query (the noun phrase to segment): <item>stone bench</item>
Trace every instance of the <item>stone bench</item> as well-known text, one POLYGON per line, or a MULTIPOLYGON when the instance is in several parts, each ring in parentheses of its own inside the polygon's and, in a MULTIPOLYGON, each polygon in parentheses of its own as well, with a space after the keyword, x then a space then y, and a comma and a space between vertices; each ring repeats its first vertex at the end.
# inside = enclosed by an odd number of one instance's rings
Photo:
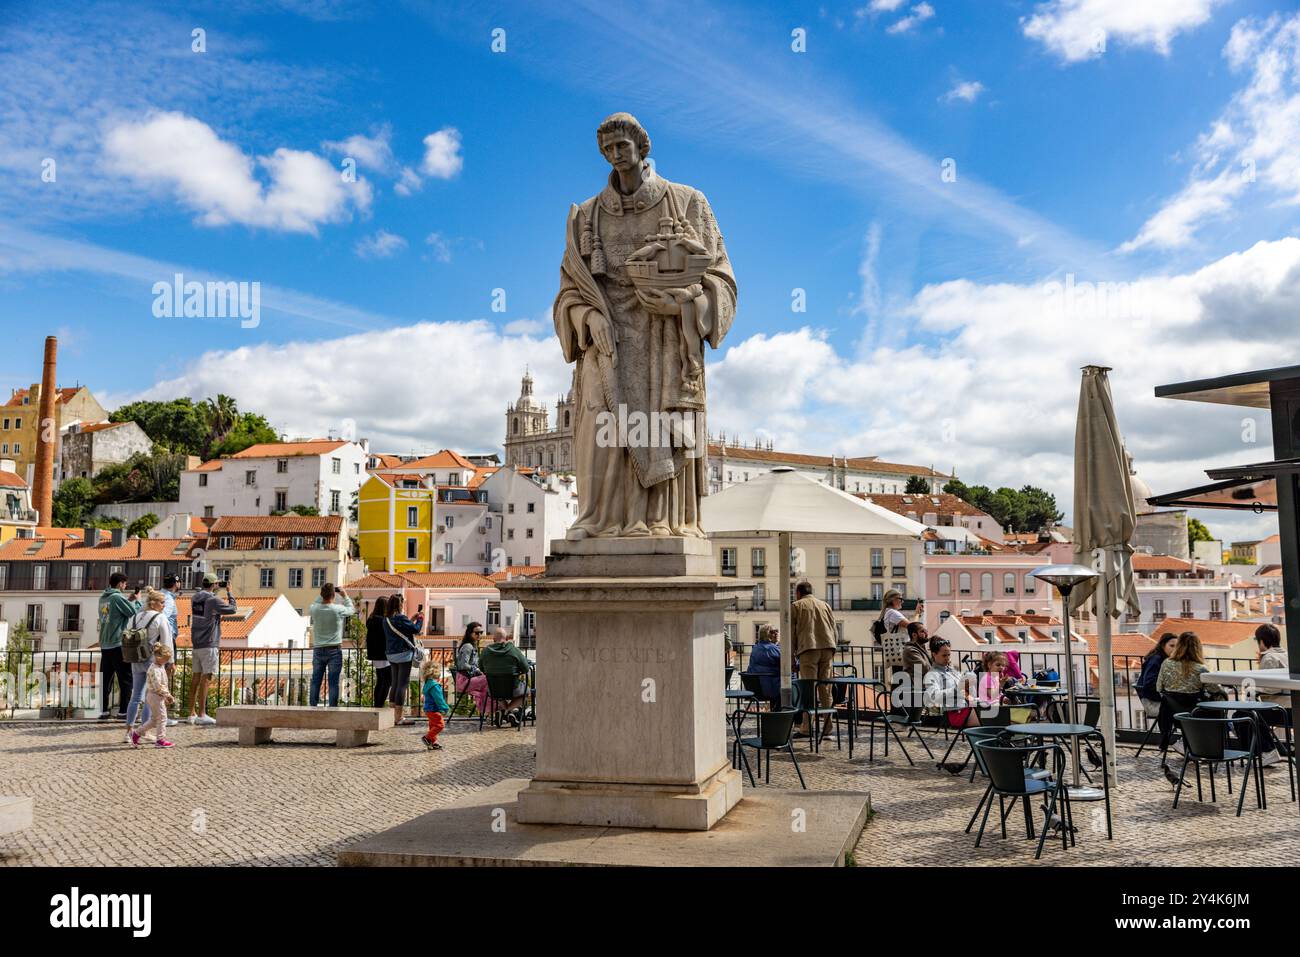
POLYGON ((357 747, 367 743, 369 732, 394 727, 394 711, 390 708, 365 708, 254 705, 227 705, 219 708, 216 718, 218 727, 235 727, 239 729, 239 746, 250 746, 270 742, 272 728, 326 730, 336 730, 336 746, 340 748, 357 747))
POLYGON ((33 821, 34 798, 28 797, 0 796, 0 834, 12 833, 31 826, 33 821))

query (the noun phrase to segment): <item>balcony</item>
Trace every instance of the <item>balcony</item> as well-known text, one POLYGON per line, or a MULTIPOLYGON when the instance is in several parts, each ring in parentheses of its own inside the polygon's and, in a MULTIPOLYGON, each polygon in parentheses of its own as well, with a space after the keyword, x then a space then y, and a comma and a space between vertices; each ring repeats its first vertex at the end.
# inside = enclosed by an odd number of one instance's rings
POLYGON ((871 577, 879 578, 884 577, 884 565, 877 565, 873 564, 871 567, 871 577))
POLYGON ((893 578, 902 578, 906 577, 906 566, 892 566, 891 570, 893 578))
POLYGON ((751 567, 751 577, 760 578, 765 577, 766 571, 765 565, 756 565, 751 567))
POLYGON ((841 577, 841 566, 837 564, 828 564, 826 567, 826 577, 833 578, 841 577))
POLYGON ((0 519, 12 522, 37 524, 38 513, 33 510, 17 508, 0 509, 0 519))
POLYGON ((737 577, 737 567, 733 565, 727 565, 725 564, 721 566, 720 574, 724 577, 737 577))

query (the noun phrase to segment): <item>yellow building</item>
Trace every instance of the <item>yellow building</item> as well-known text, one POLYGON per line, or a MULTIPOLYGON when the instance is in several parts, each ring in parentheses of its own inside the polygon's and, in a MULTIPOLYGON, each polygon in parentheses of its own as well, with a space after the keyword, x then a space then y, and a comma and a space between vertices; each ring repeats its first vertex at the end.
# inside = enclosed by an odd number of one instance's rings
MULTIPOLYGON (((15 462, 17 474, 26 480, 30 480, 29 471, 34 468, 39 430, 39 416, 41 385, 35 382, 29 389, 15 390, 8 401, 0 408, 0 458, 11 459, 15 462)), ((99 423, 108 419, 108 414, 85 386, 58 389, 55 405, 60 437, 69 426, 78 423, 99 423)), ((59 472, 59 457, 56 453, 53 477, 57 479, 59 472)))
POLYGON ((470 464, 455 484, 438 484, 435 473, 376 471, 361 485, 358 498, 358 537, 360 557, 370 571, 403 572, 470 571, 488 575, 493 569, 495 552, 500 542, 500 517, 490 514, 486 493, 477 488, 480 477, 470 464))
POLYGON ((20 535, 31 535, 37 525, 37 515, 31 507, 30 490, 25 480, 14 471, 15 464, 12 460, 0 459, 0 544, 20 535))

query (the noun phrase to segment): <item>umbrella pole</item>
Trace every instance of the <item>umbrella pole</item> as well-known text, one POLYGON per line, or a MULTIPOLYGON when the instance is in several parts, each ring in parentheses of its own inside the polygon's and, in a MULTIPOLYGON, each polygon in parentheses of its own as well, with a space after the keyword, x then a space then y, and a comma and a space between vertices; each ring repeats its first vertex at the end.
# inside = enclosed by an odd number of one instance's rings
POLYGON ((789 532, 779 532, 778 537, 779 607, 781 667, 780 688, 781 709, 789 709, 792 705, 792 678, 793 644, 794 637, 791 630, 791 537, 789 532))
MULTIPOLYGON (((1069 601, 1070 589, 1063 589, 1062 594, 1063 617, 1062 617, 1065 652, 1067 691, 1067 723, 1073 724, 1078 720, 1076 704, 1076 686, 1072 656, 1072 641, 1069 611, 1069 601)), ((1079 767, 1080 763, 1079 740, 1077 736, 1071 735, 1072 764, 1072 787, 1079 788, 1079 767)))
POLYGON ((1097 582, 1096 605, 1098 612, 1098 671, 1101 729, 1106 748, 1106 771, 1112 787, 1117 784, 1115 761, 1115 688, 1112 649, 1112 618, 1109 612, 1111 605, 1109 593, 1110 587, 1109 574, 1116 565, 1113 561, 1112 549, 1106 547, 1103 551, 1103 566, 1097 582))

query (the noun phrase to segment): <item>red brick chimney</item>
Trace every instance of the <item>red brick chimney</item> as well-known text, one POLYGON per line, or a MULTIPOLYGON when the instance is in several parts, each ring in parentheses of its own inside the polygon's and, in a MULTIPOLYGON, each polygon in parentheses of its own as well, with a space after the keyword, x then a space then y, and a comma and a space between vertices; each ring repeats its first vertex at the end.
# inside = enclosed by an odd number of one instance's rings
POLYGON ((45 340, 43 373, 39 409, 38 428, 32 498, 34 509, 38 512, 40 525, 47 526, 53 525, 52 506, 55 447, 59 434, 56 413, 57 385, 56 371, 57 337, 49 336, 45 340))

